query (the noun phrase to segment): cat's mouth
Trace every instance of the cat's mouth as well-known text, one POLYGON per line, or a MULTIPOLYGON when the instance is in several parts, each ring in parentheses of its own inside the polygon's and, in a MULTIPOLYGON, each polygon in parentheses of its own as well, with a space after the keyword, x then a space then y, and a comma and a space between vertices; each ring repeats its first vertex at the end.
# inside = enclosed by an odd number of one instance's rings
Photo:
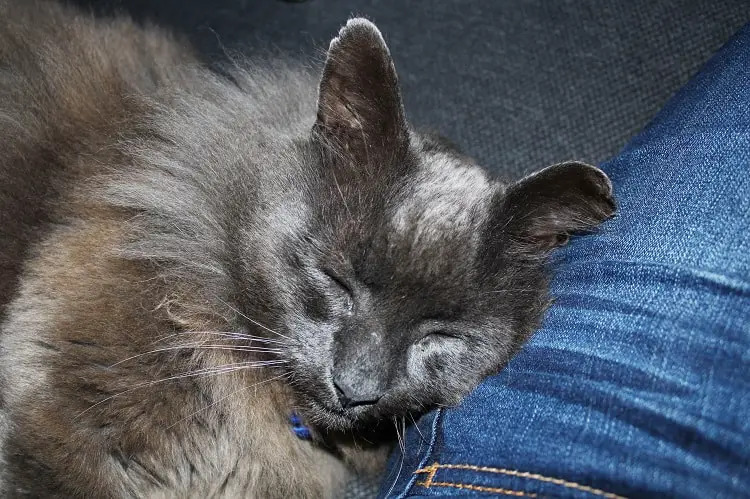
POLYGON ((378 419, 378 416, 381 411, 378 403, 362 404, 351 406, 345 406, 341 404, 333 404, 328 403, 324 404, 320 404, 321 409, 330 414, 332 414, 342 418, 347 421, 354 423, 364 420, 378 419))
MULTIPOLYGON (((396 417, 400 417, 418 410, 410 401, 404 400, 403 392, 395 387, 378 392, 373 397, 371 392, 360 390, 353 390, 344 384, 334 382, 335 376, 329 374, 328 376, 310 375, 306 377, 298 376, 292 380, 291 387, 295 393, 296 403, 295 410, 298 410, 311 425, 324 430, 350 432, 370 429, 382 421, 389 421, 396 417)), ((310 369, 304 369, 303 363, 297 371, 310 373, 310 369)))
POLYGON ((308 419, 318 425, 335 431, 348 431, 359 428, 366 428, 388 417, 382 400, 369 404, 363 404, 348 406, 342 405, 334 395, 320 399, 311 397, 307 400, 305 413, 308 419))

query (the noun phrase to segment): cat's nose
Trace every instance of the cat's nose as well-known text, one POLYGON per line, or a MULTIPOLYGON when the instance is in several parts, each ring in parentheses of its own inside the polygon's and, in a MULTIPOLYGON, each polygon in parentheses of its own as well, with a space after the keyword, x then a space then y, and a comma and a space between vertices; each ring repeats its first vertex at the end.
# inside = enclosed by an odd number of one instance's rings
POLYGON ((343 408, 350 408, 367 405, 373 405, 377 403, 383 395, 382 391, 373 387, 369 387, 364 384, 357 386, 349 383, 345 380, 339 379, 334 379, 334 386, 340 403, 343 408))

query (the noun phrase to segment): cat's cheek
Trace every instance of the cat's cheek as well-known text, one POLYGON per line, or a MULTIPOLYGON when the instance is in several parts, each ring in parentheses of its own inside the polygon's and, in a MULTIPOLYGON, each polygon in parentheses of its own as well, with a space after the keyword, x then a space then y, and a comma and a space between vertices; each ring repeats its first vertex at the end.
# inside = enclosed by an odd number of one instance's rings
POLYGON ((316 376, 326 378, 332 365, 333 347, 335 334, 339 326, 331 323, 312 320, 301 314, 290 314, 285 323, 288 334, 287 347, 290 359, 299 364, 307 366, 316 370, 316 376))
POLYGON ((454 369, 454 365, 467 348, 464 342, 456 338, 440 337, 439 338, 415 343, 409 347, 407 365, 407 375, 409 379, 421 381, 433 381, 437 378, 441 378, 454 369))
POLYGON ((406 378, 410 380, 422 381, 426 376, 426 370, 425 361, 429 352, 429 347, 421 342, 410 346, 407 353, 406 374, 406 378))

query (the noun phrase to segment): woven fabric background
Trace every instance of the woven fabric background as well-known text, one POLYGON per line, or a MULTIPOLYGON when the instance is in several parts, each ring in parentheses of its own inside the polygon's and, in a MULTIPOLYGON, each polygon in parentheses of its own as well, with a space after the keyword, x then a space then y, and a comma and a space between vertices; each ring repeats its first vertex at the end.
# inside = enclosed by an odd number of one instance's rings
MULTIPOLYGON (((390 45, 401 80, 407 112, 413 123, 434 128, 451 138, 496 173, 511 178, 552 163, 574 158, 597 164, 617 152, 729 36, 750 19, 750 3, 745 0, 555 0, 311 0, 303 3, 257 0, 77 0, 102 11, 123 10, 140 19, 148 19, 186 34, 210 60, 221 59, 227 49, 257 55, 276 49, 300 57, 312 54, 319 60, 329 40, 351 14, 363 14, 378 24, 390 45)), ((349 498, 373 498, 377 489, 373 481, 357 480, 350 489, 349 498)))
POLYGON ((348 17, 355 13, 369 17, 379 25, 391 47, 402 85, 407 112, 414 123, 435 128, 453 139, 492 170, 512 177, 564 159, 582 159, 596 164, 617 152, 624 144, 733 32, 750 19, 750 3, 745 0, 635 0, 627 2, 616 0, 311 0, 301 3, 258 0, 78 0, 106 10, 121 9, 183 32, 210 58, 222 58, 224 48, 253 54, 278 49, 303 58, 303 53, 318 56, 348 17))

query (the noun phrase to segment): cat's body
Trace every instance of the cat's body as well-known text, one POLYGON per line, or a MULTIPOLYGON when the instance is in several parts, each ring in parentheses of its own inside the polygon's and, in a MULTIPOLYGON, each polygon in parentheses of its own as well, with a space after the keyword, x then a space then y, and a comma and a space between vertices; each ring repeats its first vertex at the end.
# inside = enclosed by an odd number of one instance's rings
MULTIPOLYGON (((242 127, 246 144, 216 144, 213 137, 179 137, 196 148, 183 154, 211 154, 210 146, 220 147, 228 162, 234 160, 232 147, 242 147, 259 173, 251 178, 257 183, 275 151, 247 150, 247 145, 299 134, 313 125, 316 81, 304 72, 282 67, 285 74, 258 91, 279 93, 238 98, 239 88, 202 72, 192 55, 161 31, 139 29, 126 20, 94 23, 91 18, 60 11, 35 12, 17 2, 0 7, 0 19, 11 21, 0 33, 0 103, 0 151, 2 234, 2 308, 8 320, 3 327, 3 411, 14 427, 0 437, 6 478, 30 495, 69 497, 76 491, 87 497, 243 497, 249 489, 254 497, 328 496, 345 474, 340 461, 290 432, 288 420, 292 402, 282 383, 272 382, 230 396, 234 391, 266 379, 252 370, 165 383, 111 399, 118 408, 99 406, 78 415, 102 397, 159 379, 206 367, 232 363, 218 348, 195 356, 181 350, 164 352, 171 364, 160 368, 159 354, 142 359, 148 367, 140 373, 140 359, 109 369, 111 364, 153 349, 205 342, 205 337, 157 341, 176 330, 170 314, 182 314, 186 329, 226 331, 216 320, 170 311, 169 293, 151 270, 128 264, 108 254, 124 237, 123 213, 106 210, 85 194, 78 200, 74 189, 112 164, 129 162, 115 144, 139 137, 143 116, 161 106, 184 111, 173 125, 200 134, 192 120, 200 120, 219 135, 230 122, 242 127), (208 94, 203 106, 191 107, 190 97, 208 94), (16 290, 22 255, 27 258, 21 287, 16 290), (89 384, 86 377, 107 384, 107 394, 89 384), (92 439, 85 427, 97 428, 98 436, 92 439), (111 420, 110 410, 118 411, 122 421, 111 420)), ((200 193, 166 192, 156 203, 201 203, 200 193)), ((220 242, 208 240, 192 257, 220 242)), ((239 187, 255 193, 258 184, 239 187)), ((225 308, 216 312, 229 316, 233 311, 225 308)))
POLYGON ((0 491, 4 497, 331 497, 340 487, 349 464, 376 469, 384 448, 366 443, 394 420, 441 403, 454 403, 483 377, 500 368, 533 330, 548 302, 543 258, 568 232, 591 228, 612 213, 609 183, 599 171, 582 165, 550 169, 508 190, 459 154, 406 128, 388 52, 375 28, 363 21, 350 22, 331 46, 318 97, 318 78, 299 66, 278 62, 232 69, 232 78, 220 78, 201 66, 189 50, 158 29, 137 27, 127 20, 98 20, 46 3, 0 0, 0 399, 0 491), (298 409, 312 427, 312 440, 296 438, 288 416, 298 409), (551 182, 561 192, 545 192, 551 182))

